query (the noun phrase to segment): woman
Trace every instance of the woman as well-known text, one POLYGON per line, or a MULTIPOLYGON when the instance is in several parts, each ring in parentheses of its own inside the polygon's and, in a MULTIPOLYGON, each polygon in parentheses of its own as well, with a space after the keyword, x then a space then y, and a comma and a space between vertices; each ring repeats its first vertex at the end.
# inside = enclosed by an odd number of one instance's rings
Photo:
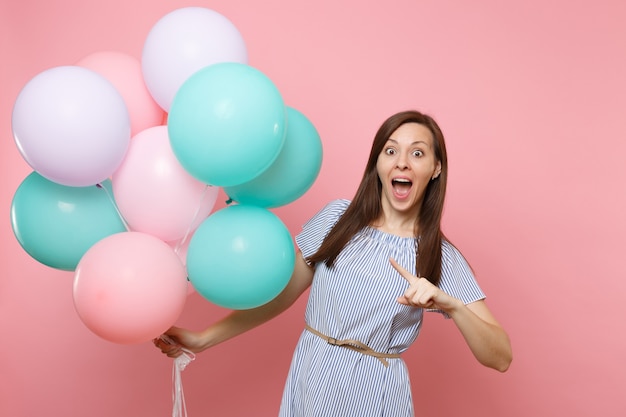
POLYGON ((155 344, 170 357, 181 355, 181 348, 199 352, 253 328, 286 310, 307 289, 311 287, 306 313, 306 325, 295 350, 281 405, 280 416, 413 416, 413 408, 408 372, 400 356, 416 338, 421 327, 424 310, 438 311, 454 321, 477 360, 485 366, 504 372, 512 360, 509 338, 486 306, 483 295, 463 255, 444 237, 440 226, 444 202, 448 168, 444 137, 436 122, 429 116, 416 111, 405 111, 392 116, 383 123, 375 137, 362 181, 352 202, 339 199, 330 203, 305 224, 296 241, 300 252, 290 282, 279 296, 264 306, 249 310, 236 311, 199 333, 174 327, 166 333, 178 343, 170 346, 157 339, 155 344))

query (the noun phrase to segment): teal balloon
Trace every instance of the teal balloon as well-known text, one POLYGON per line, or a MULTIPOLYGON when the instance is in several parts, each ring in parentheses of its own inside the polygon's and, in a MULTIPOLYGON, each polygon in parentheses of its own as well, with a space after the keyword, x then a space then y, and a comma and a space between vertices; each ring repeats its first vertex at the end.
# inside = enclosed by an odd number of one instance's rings
POLYGON ((295 248, 289 231, 278 217, 266 209, 260 207, 243 205, 232 205, 213 213, 198 227, 189 243, 186 260, 189 279, 197 292, 210 302, 229 309, 247 309, 257 307, 271 301, 285 288, 293 272, 295 261, 295 248))
POLYGON ((283 206, 294 201, 300 197, 312 186, 320 171, 322 162, 323 152, 322 143, 318 132, 315 127, 307 117, 299 111, 287 106, 287 131, 284 145, 279 155, 273 164, 259 176, 244 184, 224 188, 225 193, 233 200, 243 204, 248 204, 268 208, 283 206))
POLYGON ((120 217, 113 200, 110 180, 105 180, 100 186, 78 187, 66 186, 50 181, 34 171, 24 179, 14 194, 11 207, 11 221, 14 234, 23 249, 33 258, 43 264, 61 270, 74 271, 85 252, 101 239, 113 234, 126 231, 124 223, 120 217))
POLYGON ((259 175, 269 167, 277 157, 284 143, 286 130, 286 110, 282 96, 270 79, 257 69, 242 63, 218 63, 203 68, 190 76, 177 91, 168 114, 168 131, 173 152, 183 167, 195 178, 207 184, 218 186, 232 186, 247 182, 259 175))

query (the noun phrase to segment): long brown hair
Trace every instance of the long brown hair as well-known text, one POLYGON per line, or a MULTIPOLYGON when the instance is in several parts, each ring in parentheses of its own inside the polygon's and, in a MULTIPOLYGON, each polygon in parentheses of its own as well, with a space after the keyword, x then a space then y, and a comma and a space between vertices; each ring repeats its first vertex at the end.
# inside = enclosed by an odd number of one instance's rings
POLYGON ((430 116, 414 110, 409 110, 392 115, 381 125, 375 136, 363 176, 354 198, 344 213, 325 238, 318 251, 307 259, 310 263, 325 262, 327 266, 332 267, 338 255, 352 237, 362 229, 378 219, 382 212, 381 198, 382 186, 376 168, 378 157, 392 133, 402 125, 408 123, 417 123, 428 128, 432 134, 435 157, 441 164, 441 174, 430 182, 426 189, 415 227, 416 243, 416 262, 415 275, 424 277, 434 284, 438 285, 441 275, 441 247, 444 236, 441 230, 441 223, 447 182, 448 164, 444 136, 436 121, 430 116))

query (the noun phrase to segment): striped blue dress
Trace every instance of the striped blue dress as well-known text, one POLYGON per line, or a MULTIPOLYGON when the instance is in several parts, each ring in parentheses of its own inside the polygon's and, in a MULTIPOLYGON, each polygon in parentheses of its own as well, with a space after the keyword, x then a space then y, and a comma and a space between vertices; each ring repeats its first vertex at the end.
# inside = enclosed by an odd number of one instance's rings
MULTIPOLYGON (((335 266, 330 269, 323 264, 317 264, 305 315, 306 324, 327 336, 339 339, 354 339, 366 344, 375 351, 389 353, 403 353, 419 335, 423 317, 423 310, 398 304, 396 300, 405 290, 408 284, 391 265, 388 260, 391 256, 408 271, 415 270, 415 238, 398 237, 367 226, 352 239, 336 259, 335 266)), ((389 366, 385 367, 378 359, 344 347, 335 346, 304 329, 296 347, 282 398, 280 417, 406 417, 414 415, 408 371, 402 359, 388 359, 389 366)), ((443 249, 441 289, 467 303, 485 298, 465 260, 453 246, 444 242, 443 249)), ((330 203, 305 224, 301 233, 296 236, 296 242, 304 257, 312 255, 318 248, 326 235, 349 205, 349 200, 335 200, 330 203)))

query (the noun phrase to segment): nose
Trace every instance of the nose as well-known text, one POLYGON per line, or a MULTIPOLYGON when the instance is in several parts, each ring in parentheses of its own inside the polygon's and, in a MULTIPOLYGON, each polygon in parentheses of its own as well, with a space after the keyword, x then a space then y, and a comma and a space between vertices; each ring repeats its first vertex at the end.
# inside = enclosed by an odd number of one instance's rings
POLYGON ((396 162, 396 166, 400 169, 404 169, 408 167, 407 158, 405 154, 399 153, 396 162))

